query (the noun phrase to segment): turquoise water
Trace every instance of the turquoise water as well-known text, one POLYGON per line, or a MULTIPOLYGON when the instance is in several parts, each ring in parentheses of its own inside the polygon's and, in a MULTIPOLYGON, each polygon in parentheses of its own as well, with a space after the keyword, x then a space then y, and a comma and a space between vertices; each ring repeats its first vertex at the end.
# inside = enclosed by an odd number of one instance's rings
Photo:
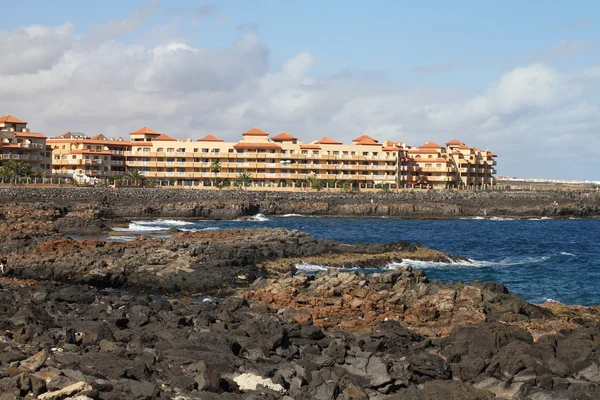
MULTIPOLYGON (((281 227, 304 231, 315 237, 333 239, 347 243, 405 241, 420 243, 428 247, 469 258, 472 262, 459 264, 442 264, 408 261, 403 262, 426 271, 430 279, 445 281, 472 281, 476 280, 502 282, 513 292, 533 303, 541 303, 554 300, 569 304, 591 305, 600 303, 600 251, 598 245, 600 234, 600 220, 575 219, 567 220, 540 219, 536 220, 486 219, 418 220, 383 218, 346 218, 308 217, 293 215, 278 217, 258 215, 251 220, 221 221, 196 221, 162 220, 132 222, 129 227, 120 230, 134 234, 166 235, 165 230, 173 227, 187 231, 267 227, 281 227)), ((308 270, 318 270, 323 266, 302 266, 308 270)), ((132 236, 118 239, 130 240, 132 236)))

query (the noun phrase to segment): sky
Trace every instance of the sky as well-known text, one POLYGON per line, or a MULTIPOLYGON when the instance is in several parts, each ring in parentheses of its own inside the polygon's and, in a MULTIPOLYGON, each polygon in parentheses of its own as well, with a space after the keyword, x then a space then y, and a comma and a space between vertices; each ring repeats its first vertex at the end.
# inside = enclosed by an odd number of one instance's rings
POLYGON ((363 134, 419 146, 430 140, 442 144, 456 138, 474 148, 489 149, 498 155, 497 175, 534 178, 600 180, 600 1, 497 1, 301 0, 228 0, 203 2, 187 0, 19 1, 0 0, 0 8, 11 11, 0 27, 0 115, 10 114, 27 121, 31 130, 52 137, 67 131, 127 138, 129 133, 145 126, 181 139, 198 139, 210 133, 228 141, 239 141, 242 133, 255 126, 273 134, 286 131, 307 142, 328 136, 346 143, 363 134))

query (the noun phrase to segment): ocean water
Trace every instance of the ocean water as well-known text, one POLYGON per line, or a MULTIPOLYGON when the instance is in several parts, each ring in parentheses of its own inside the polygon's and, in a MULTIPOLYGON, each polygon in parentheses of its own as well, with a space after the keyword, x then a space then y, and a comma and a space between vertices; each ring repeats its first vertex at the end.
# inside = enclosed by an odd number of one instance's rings
MULTIPOLYGON (((452 264, 434 263, 404 260, 402 264, 390 265, 390 269, 406 264, 426 271, 429 278, 446 282, 457 281, 492 281, 504 283, 511 291, 533 303, 552 301, 583 305, 600 304, 600 219, 572 219, 568 220, 536 219, 525 220, 498 218, 483 218, 436 220, 420 220, 385 218, 348 218, 312 217, 293 214, 275 217, 258 215, 248 220, 221 221, 159 220, 131 222, 128 228, 117 228, 123 236, 115 236, 112 240, 132 240, 139 234, 158 236, 168 236, 167 229, 176 228, 186 231, 196 231, 239 228, 278 227, 301 230, 314 236, 349 243, 361 242, 366 243, 400 241, 419 243, 435 249, 468 258, 471 262, 452 264)), ((323 271, 327 266, 299 265, 299 269, 309 272, 323 271)))

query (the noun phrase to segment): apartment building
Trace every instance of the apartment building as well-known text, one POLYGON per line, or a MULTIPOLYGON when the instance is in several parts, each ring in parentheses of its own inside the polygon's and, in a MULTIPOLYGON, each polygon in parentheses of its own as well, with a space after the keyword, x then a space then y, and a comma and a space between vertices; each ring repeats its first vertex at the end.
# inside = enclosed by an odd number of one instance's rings
POLYGON ((430 142, 415 148, 401 142, 385 141, 381 143, 371 136, 363 135, 346 144, 326 136, 310 143, 304 143, 298 138, 286 132, 272 135, 256 127, 242 134, 242 138, 236 142, 227 142, 211 134, 194 141, 190 139, 181 140, 145 127, 131 133, 128 141, 121 139, 109 139, 101 134, 90 137, 82 133, 68 132, 46 141, 52 149, 52 171, 55 176, 70 176, 75 173, 98 178, 119 177, 129 168, 135 168, 148 178, 166 186, 208 187, 233 185, 236 178, 243 174, 250 176, 253 186, 289 189, 307 187, 306 180, 320 180, 324 186, 339 188, 375 188, 383 185, 393 188, 431 187, 435 188, 488 187, 494 184, 494 154, 467 146, 455 139, 443 146, 430 142))
POLYGON ((494 178, 496 161, 495 156, 492 152, 469 147, 456 139, 454 139, 442 146, 434 142, 427 142, 423 145, 408 149, 408 156, 410 165, 408 181, 410 185, 427 185, 433 187, 489 187, 495 183, 494 178))
POLYGON ((17 118, 11 115, 5 115, 0 118, 0 150, 1 154, 0 165, 9 160, 23 161, 28 163, 41 175, 46 176, 50 174, 51 168, 51 151, 47 147, 46 141, 47 137, 40 133, 32 133, 27 126, 28 123, 17 118))
POLYGON ((137 168, 149 178, 155 179, 164 185, 191 186, 212 186, 217 181, 232 181, 242 174, 250 175, 254 185, 265 187, 303 187, 306 180, 312 177, 320 180, 330 187, 371 188, 383 185, 402 188, 415 187, 449 188, 470 187, 488 187, 494 184, 494 154, 467 146, 455 139, 443 146, 430 142, 418 147, 412 147, 400 142, 386 141, 382 143, 367 135, 363 135, 346 144, 327 137, 306 144, 286 131, 273 136, 256 127, 244 133, 238 142, 227 142, 213 135, 208 135, 195 141, 190 139, 180 140, 144 127, 130 135, 131 149, 126 152, 126 166, 137 168))
POLYGON ((75 174, 84 175, 94 178, 117 177, 122 176, 127 167, 125 153, 131 150, 131 143, 120 138, 111 140, 102 134, 91 136, 78 132, 66 132, 46 141, 52 150, 52 175, 60 177, 70 177, 75 174))

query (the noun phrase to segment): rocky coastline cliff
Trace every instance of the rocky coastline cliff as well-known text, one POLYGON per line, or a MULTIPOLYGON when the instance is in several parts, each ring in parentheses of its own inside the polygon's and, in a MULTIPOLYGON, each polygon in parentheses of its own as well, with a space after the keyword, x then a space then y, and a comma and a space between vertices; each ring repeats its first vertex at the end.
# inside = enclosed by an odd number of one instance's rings
POLYGON ((257 214, 274 215, 294 214, 344 216, 381 216, 415 218, 450 218, 482 216, 484 209, 489 216, 526 218, 530 217, 579 218, 600 217, 600 192, 595 190, 579 191, 482 192, 414 191, 363 193, 317 192, 274 192, 231 190, 196 190, 190 189, 71 187, 52 188, 0 187, 0 200, 4 203, 36 203, 51 204, 62 208, 64 212, 85 212, 93 209, 101 218, 186 218, 231 219, 257 214))
MULTIPOLYGON (((143 238, 125 243, 68 239, 63 233, 100 230, 126 215, 116 213, 154 206, 160 202, 106 199, 92 191, 79 192, 67 201, 55 192, 30 192, 29 201, 5 196, 0 212, 0 253, 8 259, 9 272, 0 278, 0 399, 199 399, 473 399, 600 399, 600 309, 596 307, 568 307, 558 304, 532 305, 510 293, 501 283, 445 283, 430 281, 424 273, 409 266, 382 273, 367 274, 333 268, 318 275, 295 274, 294 266, 302 261, 335 267, 382 266, 408 258, 442 261, 460 258, 406 242, 349 245, 283 229, 256 229, 173 234, 169 239, 143 238)), ((264 206, 258 197, 247 207, 264 206)), ((169 204, 187 204, 182 198, 169 204)))

